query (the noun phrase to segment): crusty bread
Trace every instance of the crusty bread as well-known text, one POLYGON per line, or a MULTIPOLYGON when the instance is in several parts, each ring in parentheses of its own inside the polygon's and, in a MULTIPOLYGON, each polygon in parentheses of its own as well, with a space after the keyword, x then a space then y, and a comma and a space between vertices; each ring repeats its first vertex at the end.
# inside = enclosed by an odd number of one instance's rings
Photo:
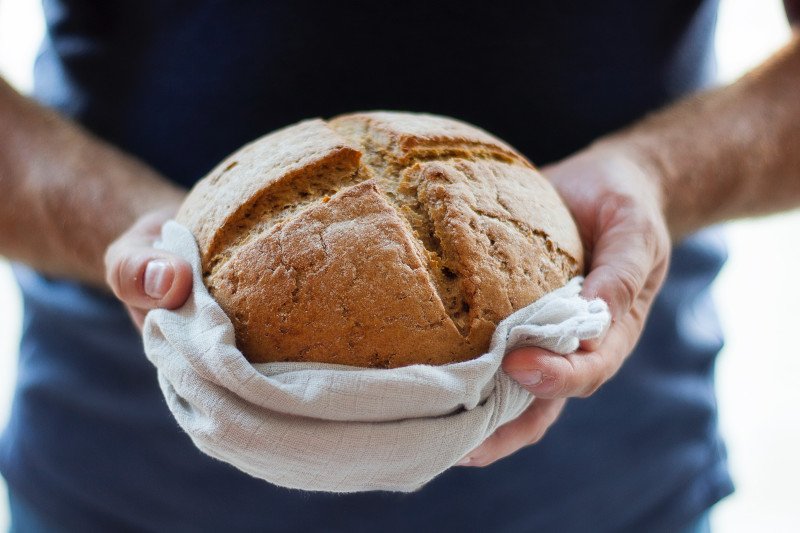
POLYGON ((198 241, 206 286, 234 323, 237 345, 251 362, 314 361, 369 367, 395 367, 421 363, 437 365, 470 359, 486 351, 497 322, 566 282, 583 268, 582 246, 572 218, 552 187, 521 154, 485 132, 452 119, 424 114, 373 112, 340 116, 327 122, 317 119, 298 123, 260 138, 231 155, 193 188, 176 219, 191 229, 198 241))

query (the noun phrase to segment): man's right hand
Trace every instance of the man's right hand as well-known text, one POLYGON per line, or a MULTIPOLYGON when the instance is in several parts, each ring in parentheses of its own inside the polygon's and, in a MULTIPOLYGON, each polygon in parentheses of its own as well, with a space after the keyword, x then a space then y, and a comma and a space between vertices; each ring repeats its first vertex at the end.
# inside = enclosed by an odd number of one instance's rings
POLYGON ((118 298, 123 302, 137 327, 141 330, 147 310, 157 308, 175 309, 183 305, 191 293, 192 283, 192 272, 190 264, 178 255, 154 248, 154 243, 158 239, 163 223, 175 215, 175 207, 151 212, 144 215, 129 229, 108 246, 105 256, 106 281, 118 298))

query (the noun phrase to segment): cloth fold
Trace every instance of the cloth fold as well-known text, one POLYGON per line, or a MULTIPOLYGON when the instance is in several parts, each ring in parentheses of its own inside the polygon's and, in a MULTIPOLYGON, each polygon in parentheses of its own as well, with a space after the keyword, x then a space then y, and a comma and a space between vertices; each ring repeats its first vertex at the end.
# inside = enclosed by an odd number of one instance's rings
POLYGON ((611 320, 606 304, 600 300, 587 301, 580 297, 581 277, 509 316, 497 326, 488 353, 468 361, 439 366, 415 365, 392 369, 372 369, 320 363, 291 362, 250 364, 236 347, 233 325, 203 285, 197 244, 188 229, 171 220, 163 226, 160 247, 183 256, 192 265, 194 276, 192 295, 184 306, 176 310, 159 309, 148 312, 143 329, 146 355, 156 367, 161 390, 175 419, 200 450, 249 474, 281 486, 312 491, 351 492, 374 490, 413 492, 450 467, 503 424, 520 415, 535 398, 500 369, 505 351, 523 345, 537 345, 562 354, 573 352, 581 340, 600 336, 611 320))

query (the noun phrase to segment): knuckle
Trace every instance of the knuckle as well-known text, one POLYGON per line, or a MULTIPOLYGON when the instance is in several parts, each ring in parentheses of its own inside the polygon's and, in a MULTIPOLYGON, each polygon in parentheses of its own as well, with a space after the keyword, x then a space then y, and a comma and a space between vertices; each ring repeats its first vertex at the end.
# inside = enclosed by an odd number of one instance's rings
POLYGON ((613 378, 616 373, 618 368, 616 366, 608 365, 604 370, 601 376, 600 381, 598 388, 613 378))
POLYGON ((602 363, 596 368, 591 377, 584 385, 579 395, 582 398, 586 398, 594 394, 607 382, 616 374, 617 367, 612 358, 607 355, 602 355, 600 360, 602 363))
POLYGON ((607 226, 623 217, 627 218, 635 208, 637 201, 634 197, 629 194, 623 192, 612 190, 607 193, 600 198, 599 202, 598 214, 601 227, 607 226))
POLYGON ((476 467, 485 467, 490 465, 493 461, 493 459, 485 458, 475 458, 471 460, 471 464, 476 467))
POLYGON ((598 391, 605 381, 601 377, 596 377, 587 383, 583 389, 578 395, 579 398, 587 398, 591 396, 598 391))
POLYGON ((509 422, 496 428, 493 435, 484 444, 488 449, 492 449, 494 444, 501 442, 509 437, 511 432, 509 431, 510 427, 509 422))
POLYGON ((656 219, 650 216, 646 216, 641 223, 643 238, 648 251, 654 263, 658 263, 669 255, 670 245, 670 238, 668 230, 664 221, 660 219, 656 219))
POLYGON ((479 455, 475 455, 470 457, 470 466, 483 467, 489 465, 494 459, 494 453, 490 450, 482 450, 482 453, 479 455))
POLYGON ((547 398, 561 397, 569 394, 574 386, 572 373, 565 370, 566 369, 550 368, 545 367, 541 369, 543 374, 541 382, 535 385, 527 387, 536 397, 547 398))
POLYGON ((566 395, 572 387, 572 380, 565 374, 560 372, 556 372, 551 376, 552 384, 551 386, 554 393, 552 396, 559 397, 566 395))
POLYGON ((141 281, 139 274, 143 267, 142 260, 137 257, 125 254, 120 256, 116 261, 115 271, 118 285, 115 294, 124 301, 129 302, 139 296, 141 281))
POLYGON ((581 388, 580 377, 580 369, 575 366, 571 361, 567 361, 568 365, 563 368, 555 369, 550 374, 546 374, 544 382, 546 393, 535 394, 535 396, 545 399, 551 399, 567 397, 574 395, 576 391, 581 388))
POLYGON ((641 277, 639 273, 634 271, 630 268, 620 268, 615 271, 614 275, 616 279, 616 291, 619 297, 620 303, 626 313, 635 300, 639 293, 642 283, 641 277))
POLYGON ((594 394, 600 387, 604 382, 602 375, 598 374, 594 374, 588 379, 583 384, 577 395, 580 398, 586 398, 594 394))
POLYGON ((670 235, 666 225, 662 224, 658 233, 657 239, 654 240, 654 246, 656 247, 655 256, 657 264, 666 266, 669 262, 671 254, 671 248, 672 248, 670 235))
POLYGON ((546 428, 541 426, 537 426, 532 432, 529 439, 528 444, 534 444, 538 442, 543 438, 546 433, 546 428))
POLYGON ((636 216, 635 222, 645 242, 651 246, 655 244, 656 240, 654 237, 658 238, 660 234, 659 226, 653 218, 644 213, 641 213, 636 216))

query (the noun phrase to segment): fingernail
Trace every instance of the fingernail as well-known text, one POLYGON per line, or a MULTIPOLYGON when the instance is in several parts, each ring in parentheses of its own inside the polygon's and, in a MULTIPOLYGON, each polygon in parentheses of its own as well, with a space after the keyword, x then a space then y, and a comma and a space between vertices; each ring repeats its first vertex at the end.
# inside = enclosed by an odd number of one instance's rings
POLYGON ((543 378, 543 373, 539 370, 533 370, 535 371, 516 374, 514 378, 522 384, 528 386, 533 386, 537 385, 542 382, 543 378))
POLYGON ((456 466, 463 466, 468 465, 471 461, 471 457, 468 456, 463 458, 456 463, 456 466))
POLYGON ((144 275, 144 291, 150 298, 157 299, 162 299, 170 289, 173 279, 173 271, 172 267, 168 262, 161 260, 153 260, 148 263, 144 275))

